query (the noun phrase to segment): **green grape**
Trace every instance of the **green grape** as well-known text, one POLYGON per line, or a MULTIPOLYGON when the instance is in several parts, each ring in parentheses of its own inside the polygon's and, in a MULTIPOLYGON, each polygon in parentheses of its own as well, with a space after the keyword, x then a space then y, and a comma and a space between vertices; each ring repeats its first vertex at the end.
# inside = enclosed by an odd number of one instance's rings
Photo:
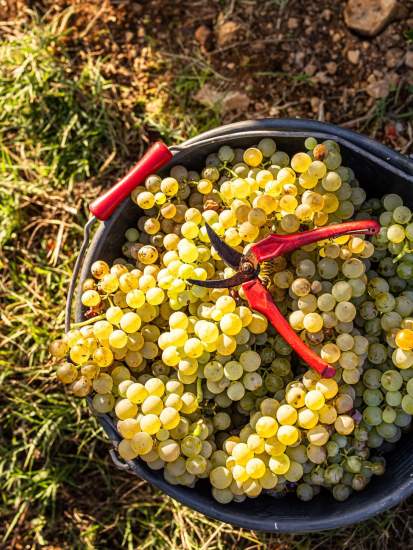
POLYGON ((393 211, 392 215, 395 222, 399 224, 408 224, 410 220, 412 215, 411 210, 407 207, 403 205, 399 206, 397 206, 393 211))
POLYGON ((366 389, 363 394, 363 399, 365 403, 369 406, 373 407, 377 407, 382 402, 383 398, 383 396, 380 390, 376 389, 366 389))
POLYGON ((379 425, 382 421, 382 413, 381 409, 377 406, 368 406, 364 409, 363 414, 363 418, 366 423, 367 424, 371 426, 375 426, 379 425))
POLYGON ((307 137, 304 142, 304 146, 309 150, 313 150, 314 148, 317 144, 317 140, 313 137, 307 137))
POLYGON ((367 443, 369 448, 379 448, 383 443, 383 438, 379 435, 375 429, 374 429, 369 432, 368 440, 367 443))
POLYGON ((325 469, 324 477, 325 481, 325 482, 331 485, 335 485, 339 483, 341 480, 343 476, 344 472, 342 467, 338 464, 333 464, 329 466, 325 469))
POLYGON ((380 313, 387 313, 393 311, 396 305, 396 301, 393 295, 387 292, 381 292, 376 296, 375 303, 376 307, 380 313))
POLYGON ((413 415, 413 398, 411 395, 407 394, 402 399, 401 403, 401 407, 405 413, 410 414, 408 415, 413 415))
MULTIPOLYGON (((245 388, 250 389, 254 389, 252 387, 252 383, 245 382, 245 375, 243 379, 243 384, 239 381, 235 381, 230 383, 230 384, 226 390, 227 396, 233 401, 240 401, 245 394, 245 388)), ((249 373, 254 376, 256 373, 249 373)), ((255 375, 258 376, 260 375, 255 375)))
POLYGON ((386 402, 389 406, 393 407, 397 407, 401 405, 402 395, 400 391, 387 391, 386 395, 385 396, 386 402))
MULTIPOLYGON (((384 372, 381 378, 381 384, 383 388, 387 391, 394 392, 400 389, 403 383, 403 379, 401 375, 398 371, 394 370, 389 370, 384 372)), ((412 392, 413 390, 413 383, 412 385, 412 392)))
POLYGON ((397 428, 394 424, 390 423, 383 422, 383 423, 377 426, 376 427, 377 433, 382 437, 387 440, 389 440, 393 438, 397 433, 397 428))
POLYGON ((413 264, 401 261, 397 266, 396 270, 397 274, 401 279, 409 281, 413 276, 413 264))
POLYGON ((381 381, 382 373, 380 370, 373 368, 369 368, 371 369, 366 370, 363 375, 363 381, 367 388, 374 389, 379 388, 381 384, 381 381))
POLYGON ((196 456, 200 453, 202 448, 202 444, 201 440, 197 437, 189 435, 183 438, 181 442, 181 450, 184 455, 191 458, 196 456))
POLYGON ((404 428, 408 427, 411 423, 412 418, 411 414, 406 412, 402 410, 398 410, 400 411, 397 411, 395 422, 396 426, 401 427, 399 428, 404 428))
POLYGON ((392 243, 401 243, 405 238, 405 232, 403 226, 398 224, 394 224, 390 226, 389 226, 387 230, 387 236, 388 240, 392 243))
POLYGON ((341 483, 334 486, 332 492, 334 498, 339 501, 343 501, 347 499, 350 495, 351 493, 351 488, 341 483))
POLYGON ((403 205, 403 201, 401 197, 399 195, 391 193, 384 196, 382 200, 383 205, 386 210, 389 211, 393 212, 396 208, 403 205))

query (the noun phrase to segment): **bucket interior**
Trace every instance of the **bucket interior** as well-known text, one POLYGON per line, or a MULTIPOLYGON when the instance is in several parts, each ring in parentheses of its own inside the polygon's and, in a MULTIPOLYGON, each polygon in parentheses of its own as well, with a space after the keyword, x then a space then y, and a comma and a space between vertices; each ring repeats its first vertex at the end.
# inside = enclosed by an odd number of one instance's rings
MULTIPOLYGON (((179 501, 213 518, 249 529, 267 531, 292 532, 306 532, 334 528, 358 522, 395 505, 413 492, 413 439, 410 433, 405 433, 402 438, 386 456, 387 465, 385 474, 380 477, 374 476, 365 490, 359 493, 353 493, 346 502, 337 502, 324 490, 310 502, 301 502, 294 494, 278 498, 262 495, 254 499, 247 499, 242 503, 219 504, 212 498, 209 484, 204 480, 198 481, 194 489, 170 485, 164 480, 162 471, 152 471, 143 461, 133 460, 133 468, 136 473, 179 501)), ((391 150, 388 158, 380 158, 363 149, 362 137, 350 132, 353 141, 338 139, 329 126, 325 131, 294 131, 292 122, 290 131, 259 128, 250 132, 235 132, 203 140, 191 140, 191 146, 178 148, 174 158, 162 173, 166 173, 172 164, 182 164, 191 169, 198 170, 208 154, 215 152, 223 144, 245 148, 257 143, 263 136, 273 136, 277 144, 277 149, 292 153, 302 150, 304 139, 310 135, 324 139, 336 139, 340 144, 344 165, 351 167, 360 183, 369 196, 380 197, 386 193, 393 192, 400 194, 408 206, 413 207, 413 177, 391 163, 391 150)), ((80 282, 87 277, 93 260, 103 259, 109 262, 120 256, 126 228, 135 227, 141 211, 128 199, 119 207, 110 220, 101 224, 94 237, 83 266, 80 282)), ((113 440, 119 440, 109 415, 103 415, 104 426, 113 440)), ((77 292, 76 319, 82 321, 82 309, 77 292)))

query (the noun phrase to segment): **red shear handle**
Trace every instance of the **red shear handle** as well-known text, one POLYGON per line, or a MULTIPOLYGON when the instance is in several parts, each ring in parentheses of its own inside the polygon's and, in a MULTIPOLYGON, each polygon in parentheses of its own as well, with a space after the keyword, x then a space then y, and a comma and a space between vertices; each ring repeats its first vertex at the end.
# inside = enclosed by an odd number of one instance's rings
POLYGON ((132 190, 144 181, 147 176, 159 169, 169 161, 173 156, 167 146, 159 140, 152 145, 138 162, 119 182, 102 196, 95 200, 89 207, 91 213, 101 220, 107 220, 111 215, 119 204, 130 194, 132 190))
POLYGON ((242 286, 246 297, 251 307, 261 313, 265 315, 277 331, 302 359, 312 368, 325 378, 329 378, 334 377, 336 370, 324 361, 301 340, 291 327, 288 322, 281 313, 273 301, 270 292, 257 280, 245 282, 242 286))
POLYGON ((271 235, 259 242, 252 245, 250 249, 254 254, 259 262, 273 258, 295 250, 305 245, 311 244, 318 241, 337 237, 348 234, 356 234, 375 235, 380 229, 380 224, 373 220, 358 220, 360 221, 345 222, 289 235, 271 235))

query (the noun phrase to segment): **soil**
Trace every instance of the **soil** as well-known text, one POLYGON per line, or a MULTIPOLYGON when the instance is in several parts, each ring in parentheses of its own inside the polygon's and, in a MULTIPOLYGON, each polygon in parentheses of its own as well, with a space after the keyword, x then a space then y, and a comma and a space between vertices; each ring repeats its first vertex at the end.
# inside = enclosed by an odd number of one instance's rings
MULTIPOLYGON (((306 0, 148 0, 139 3, 132 0, 107 1, 44 0, 40 2, 7 0, 6 14, 10 17, 23 14, 25 6, 47 14, 48 18, 65 8, 72 7, 71 23, 76 30, 67 37, 75 61, 80 61, 88 55, 106 59, 105 74, 129 90, 125 102, 150 112, 157 108, 158 98, 177 86, 177 79, 184 69, 194 68, 199 78, 198 89, 189 86, 178 90, 178 95, 188 95, 186 116, 191 116, 190 110, 200 106, 196 98, 201 87, 201 101, 208 103, 208 94, 222 99, 222 92, 237 92, 236 99, 219 110, 219 119, 223 123, 258 117, 306 117, 340 124, 364 132, 405 153, 411 152, 413 143, 413 71, 411 65, 413 1, 403 0, 402 17, 388 24, 378 36, 369 38, 359 36, 346 27, 343 16, 345 1, 323 0, 314 4, 306 0), (202 100, 202 87, 207 79, 206 100, 202 100)), ((151 137, 150 125, 146 129, 151 137)))

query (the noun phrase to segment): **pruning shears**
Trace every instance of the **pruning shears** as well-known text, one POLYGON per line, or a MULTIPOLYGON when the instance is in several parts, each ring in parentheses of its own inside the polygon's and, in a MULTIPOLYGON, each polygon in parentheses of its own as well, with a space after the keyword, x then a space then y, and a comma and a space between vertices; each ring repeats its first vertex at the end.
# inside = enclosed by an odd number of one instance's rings
POLYGON ((238 271, 228 279, 206 280, 187 279, 190 283, 209 288, 229 288, 241 285, 245 296, 251 308, 265 315, 276 330, 299 356, 312 368, 325 378, 332 378, 335 374, 335 369, 321 358, 303 342, 281 313, 273 300, 270 292, 260 280, 260 263, 268 261, 312 243, 350 234, 372 235, 377 234, 380 229, 379 223, 373 220, 360 220, 331 225, 315 229, 287 235, 272 234, 251 246, 246 254, 242 254, 227 244, 206 224, 207 233, 213 246, 226 265, 238 271))

